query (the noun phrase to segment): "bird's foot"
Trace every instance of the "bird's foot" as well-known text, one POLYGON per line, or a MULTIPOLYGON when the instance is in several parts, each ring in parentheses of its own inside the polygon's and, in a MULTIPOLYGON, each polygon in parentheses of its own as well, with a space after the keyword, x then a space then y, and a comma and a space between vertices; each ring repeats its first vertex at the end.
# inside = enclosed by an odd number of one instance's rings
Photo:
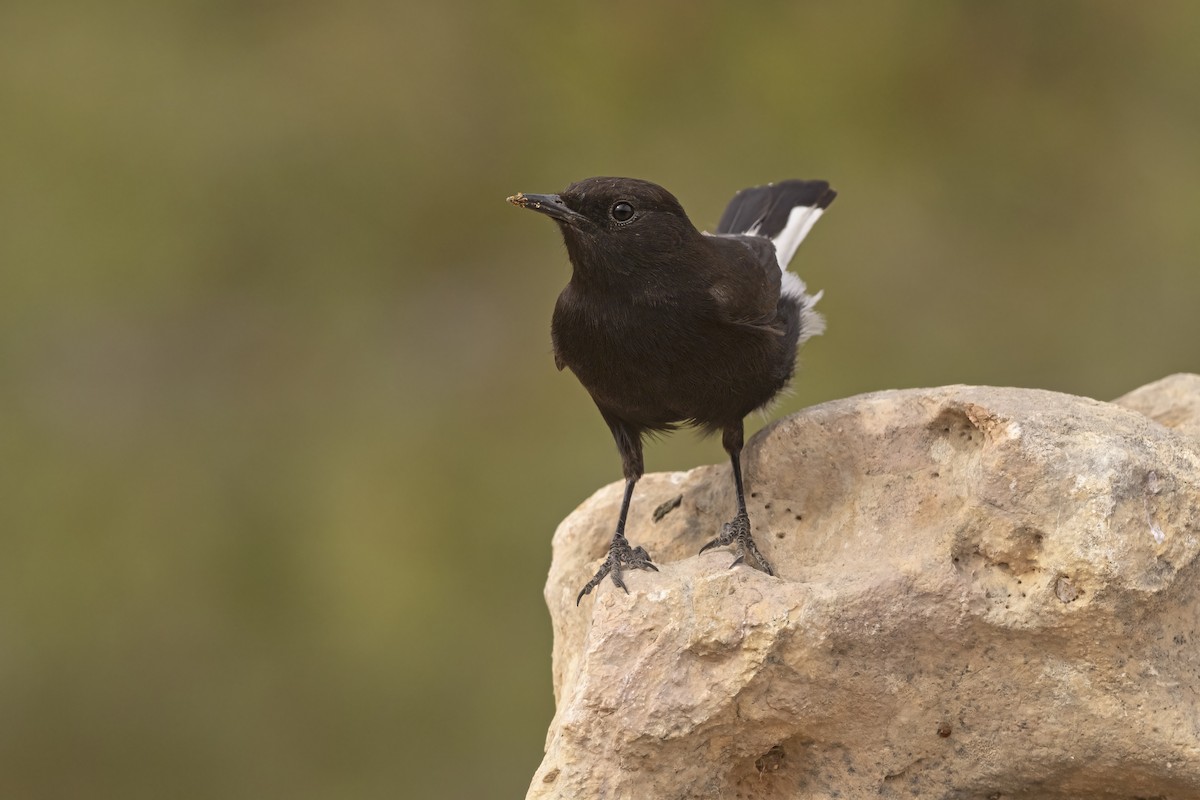
POLYGON ((760 565, 763 571, 772 576, 775 574, 770 564, 758 549, 751 535, 751 528, 748 516, 745 512, 739 512, 731 522, 725 523, 719 536, 706 544, 701 548, 700 553, 716 547, 733 546, 737 556, 730 566, 731 568, 745 562, 747 552, 760 565))
POLYGON ((657 568, 651 561, 648 552, 641 546, 631 548, 624 536, 618 535, 613 540, 607 557, 594 577, 588 581, 577 597, 577 604, 599 584, 606 575, 611 575, 613 583, 628 594, 628 590, 621 576, 622 571, 626 569, 646 569, 658 572, 657 568))

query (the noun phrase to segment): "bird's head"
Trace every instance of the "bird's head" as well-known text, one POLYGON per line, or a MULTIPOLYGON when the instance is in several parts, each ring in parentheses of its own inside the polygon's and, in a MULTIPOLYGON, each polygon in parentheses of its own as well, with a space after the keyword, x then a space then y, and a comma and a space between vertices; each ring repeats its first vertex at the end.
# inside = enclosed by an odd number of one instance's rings
POLYGON ((634 275, 650 264, 662 264, 664 255, 677 253, 700 236, 675 197, 661 186, 639 179, 607 177, 592 177, 572 184, 559 194, 518 194, 508 198, 509 203, 545 214, 557 222, 562 232, 571 260, 577 271, 598 277, 604 274, 634 275))

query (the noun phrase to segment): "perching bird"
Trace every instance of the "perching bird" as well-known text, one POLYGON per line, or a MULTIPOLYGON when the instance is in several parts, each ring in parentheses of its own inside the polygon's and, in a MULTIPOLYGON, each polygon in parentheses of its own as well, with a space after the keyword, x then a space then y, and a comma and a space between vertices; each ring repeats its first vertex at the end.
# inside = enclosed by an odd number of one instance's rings
POLYGON ((802 280, 785 269, 802 240, 836 195, 827 182, 790 180, 739 191, 728 205, 714 235, 697 231, 674 196, 657 184, 630 178, 596 177, 576 182, 558 195, 516 194, 508 202, 545 214, 558 222, 574 272, 557 301, 551 324, 556 367, 569 367, 590 394, 611 431, 620 453, 627 485, 607 559, 577 597, 577 603, 607 576, 627 592, 620 572, 632 568, 657 570, 644 547, 631 547, 623 532, 635 484, 644 472, 642 436, 692 424, 707 434, 719 431, 731 461, 737 500, 736 516, 701 551, 732 544, 739 554, 731 566, 743 562, 747 551, 769 575, 775 573, 754 542, 745 502, 740 457, 744 439, 743 417, 770 402, 792 379, 798 345, 824 329, 824 320, 813 307, 822 294, 809 295, 802 280))

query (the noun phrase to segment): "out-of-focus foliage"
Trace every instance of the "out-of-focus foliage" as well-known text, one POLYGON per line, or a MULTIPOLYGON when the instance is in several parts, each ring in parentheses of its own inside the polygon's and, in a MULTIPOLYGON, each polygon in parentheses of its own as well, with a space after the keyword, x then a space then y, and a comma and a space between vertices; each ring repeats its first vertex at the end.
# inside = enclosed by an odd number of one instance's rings
MULTIPOLYGON (((824 299, 829 332, 807 346, 796 390, 775 413, 870 389, 961 382, 1037 386, 1107 398, 1173 371, 1198 369, 1200 273, 1200 7, 1183 2, 651 3, 114 2, 70 5, 49 0, 0 6, 0 720, 0 796, 157 798, 514 797, 523 794, 552 711, 548 626, 540 594, 555 522, 620 470, 608 434, 581 388, 551 365, 547 319, 569 269, 552 224, 502 202, 513 191, 552 191, 589 174, 628 174, 668 185, 701 226, 711 226, 734 189, 784 177, 827 177, 842 195, 801 250, 795 266, 824 299)), ((648 451, 651 470, 723 460, 719 446, 682 433, 648 451)))

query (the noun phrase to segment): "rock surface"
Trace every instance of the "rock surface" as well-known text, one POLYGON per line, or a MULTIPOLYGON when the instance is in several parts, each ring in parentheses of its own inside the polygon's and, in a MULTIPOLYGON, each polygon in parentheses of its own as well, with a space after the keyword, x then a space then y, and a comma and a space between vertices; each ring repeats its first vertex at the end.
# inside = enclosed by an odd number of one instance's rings
POLYGON ((1167 427, 1190 436, 1200 438, 1200 374, 1179 373, 1165 378, 1137 389, 1113 401, 1114 403, 1141 413, 1167 427))
POLYGON ((1200 440, 1200 376, 1174 376, 1123 397, 1120 405, 1044 391, 962 386, 876 393, 828 403, 782 420, 756 435, 743 456, 756 539, 779 573, 775 579, 745 566, 729 569, 729 552, 695 553, 733 513, 733 491, 728 466, 647 476, 638 486, 626 531, 632 544, 647 546, 662 572, 627 572, 628 596, 606 581, 577 608, 574 597, 603 557, 621 498, 620 483, 602 489, 562 523, 554 537, 554 558, 545 592, 554 629, 553 676, 557 710, 528 798, 952 798, 966 800, 1022 798, 1200 798, 1200 440), (680 495, 683 503, 654 523, 654 508, 680 495))

